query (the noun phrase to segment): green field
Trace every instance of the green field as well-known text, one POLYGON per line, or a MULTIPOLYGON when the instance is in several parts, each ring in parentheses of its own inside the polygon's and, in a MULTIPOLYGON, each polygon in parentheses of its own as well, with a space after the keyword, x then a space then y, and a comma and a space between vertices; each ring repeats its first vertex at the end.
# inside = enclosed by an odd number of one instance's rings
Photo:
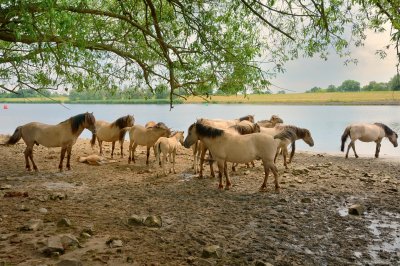
MULTIPOLYGON (((253 95, 213 96, 206 100, 200 97, 191 96, 186 101, 180 100, 176 100, 175 104, 186 103, 232 103, 255 104, 340 104, 352 104, 391 105, 396 105, 400 104, 400 91, 381 91, 379 92, 348 92, 344 93, 340 92, 326 93, 302 93, 280 94, 271 94, 253 95)), ((169 104, 169 99, 156 99, 108 100, 83 100, 70 102, 68 97, 56 97, 52 100, 45 98, 0 98, 0 103, 46 103, 83 104, 169 104)))

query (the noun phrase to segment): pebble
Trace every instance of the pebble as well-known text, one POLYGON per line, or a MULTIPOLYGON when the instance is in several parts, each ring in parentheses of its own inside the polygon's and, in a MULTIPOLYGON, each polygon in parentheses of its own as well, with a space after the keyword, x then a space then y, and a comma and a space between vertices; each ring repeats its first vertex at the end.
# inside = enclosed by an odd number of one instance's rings
POLYGON ((147 226, 148 227, 162 227, 162 218, 160 216, 156 216, 152 215, 154 216, 149 216, 144 220, 143 225, 147 226))
POLYGON ((72 225, 71 221, 67 218, 63 218, 57 222, 57 226, 60 227, 70 227, 72 225))
POLYGON ((222 250, 220 246, 216 245, 211 245, 203 248, 202 255, 203 258, 221 258, 222 254, 222 250))
POLYGON ((348 213, 352 215, 361 215, 363 214, 365 210, 364 206, 363 206, 360 204, 355 204, 351 205, 348 209, 348 213))
POLYGON ((64 252, 64 248, 62 244, 61 237, 59 236, 50 236, 47 240, 47 244, 45 248, 42 251, 42 253, 48 256, 53 256, 59 254, 63 254, 64 252))
POLYGON ((110 248, 123 247, 123 241, 119 239, 109 239, 106 243, 110 248))
POLYGON ((20 228, 21 231, 37 231, 42 229, 43 227, 43 221, 40 219, 30 219, 26 224, 21 227, 20 228))
POLYGON ((39 211, 40 213, 44 214, 48 213, 48 210, 45 208, 40 208, 39 211))
POLYGON ((2 185, 0 186, 0 190, 5 190, 10 189, 13 187, 11 185, 7 184, 6 185, 2 185))

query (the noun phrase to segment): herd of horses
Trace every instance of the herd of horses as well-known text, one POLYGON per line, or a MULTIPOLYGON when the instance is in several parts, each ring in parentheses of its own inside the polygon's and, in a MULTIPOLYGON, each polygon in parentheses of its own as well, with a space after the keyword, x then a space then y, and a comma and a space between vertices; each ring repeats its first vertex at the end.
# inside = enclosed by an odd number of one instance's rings
MULTIPOLYGON (((63 171, 63 160, 67 152, 67 167, 69 171, 72 147, 83 130, 88 128, 92 133, 91 145, 94 146, 97 140, 101 156, 103 153, 102 142, 112 142, 111 158, 114 154, 115 142, 120 141, 121 158, 124 154, 123 145, 126 133, 128 132, 130 141, 128 163, 135 162, 134 154, 138 145, 146 146, 147 150, 146 166, 149 164, 150 149, 153 148, 158 163, 162 168, 163 174, 167 175, 166 167, 167 157, 172 167, 169 171, 175 173, 175 157, 178 148, 182 145, 193 150, 193 166, 195 173, 202 177, 205 157, 208 150, 210 161, 216 161, 219 171, 219 188, 224 189, 222 179, 224 174, 226 180, 225 189, 229 189, 231 185, 227 167, 227 162, 233 163, 231 170, 235 171, 235 166, 240 163, 254 164, 254 160, 261 160, 264 168, 264 179, 260 189, 265 190, 270 171, 274 175, 275 190, 279 193, 278 171, 276 165, 277 157, 281 152, 285 169, 290 164, 295 153, 295 142, 301 139, 310 146, 314 146, 314 141, 309 130, 292 125, 283 124, 283 120, 278 115, 272 115, 269 120, 254 121, 254 116, 250 115, 231 120, 201 118, 189 126, 186 138, 183 131, 173 131, 163 123, 151 121, 144 126, 135 125, 135 118, 131 115, 123 116, 111 123, 103 120, 96 120, 93 114, 88 112, 71 117, 56 125, 50 125, 37 122, 33 122, 17 127, 14 133, 3 145, 15 144, 22 138, 26 145, 24 153, 27 171, 31 170, 30 161, 34 170, 38 170, 33 158, 33 148, 35 144, 50 147, 61 147, 59 170, 63 171), (291 144, 291 153, 288 161, 288 148, 291 144)), ((349 136, 350 140, 345 157, 347 158, 351 147, 356 158, 355 142, 357 139, 364 142, 376 142, 375 157, 378 159, 382 140, 386 136, 392 144, 397 147, 398 134, 387 126, 381 123, 368 124, 364 123, 350 124, 345 130, 341 138, 341 151, 344 151, 345 142, 349 136)), ((210 163, 211 176, 215 176, 212 163, 210 163)))

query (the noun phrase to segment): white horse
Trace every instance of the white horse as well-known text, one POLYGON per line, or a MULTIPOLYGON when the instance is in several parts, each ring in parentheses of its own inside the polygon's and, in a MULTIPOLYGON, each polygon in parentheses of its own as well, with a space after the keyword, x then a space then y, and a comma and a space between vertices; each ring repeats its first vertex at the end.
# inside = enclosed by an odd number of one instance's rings
MULTIPOLYGON (((169 162, 172 163, 172 170, 174 174, 176 174, 175 167, 175 159, 177 150, 182 143, 183 145, 184 137, 184 131, 178 131, 173 133, 171 137, 160 137, 157 141, 154 146, 154 150, 156 151, 157 164, 161 164, 163 171, 164 176, 168 175, 166 174, 165 165, 167 161, 167 156, 169 156, 169 162), (161 161, 160 162, 161 152, 163 156, 163 157, 161 161)), ((171 169, 168 171, 171 172, 171 169)))
POLYGON ((372 142, 372 141, 376 142, 376 146, 375 157, 378 159, 381 145, 381 142, 384 137, 387 137, 394 147, 398 146, 397 139, 398 141, 398 134, 391 129, 387 126, 381 123, 368 124, 366 123, 358 123, 347 126, 341 138, 342 143, 341 146, 341 150, 343 153, 345 142, 349 136, 351 140, 348 146, 345 158, 348 158, 348 154, 351 146, 353 150, 356 158, 360 157, 356 154, 355 146, 355 141, 358 139, 364 142, 372 142))
POLYGON ((223 189, 222 178, 222 173, 224 173, 226 178, 226 189, 230 189, 231 183, 226 166, 226 162, 245 163, 251 162, 252 160, 261 159, 263 163, 265 175, 264 180, 260 188, 263 191, 266 187, 267 181, 270 169, 272 171, 275 178, 275 190, 279 193, 278 172, 274 162, 274 158, 278 142, 274 140, 271 136, 265 134, 257 133, 243 135, 239 135, 230 133, 225 130, 217 129, 206 124, 201 120, 199 120, 188 128, 188 135, 184 141, 184 145, 187 149, 197 141, 200 140, 204 142, 210 151, 214 159, 217 161, 219 170, 219 189, 223 189))

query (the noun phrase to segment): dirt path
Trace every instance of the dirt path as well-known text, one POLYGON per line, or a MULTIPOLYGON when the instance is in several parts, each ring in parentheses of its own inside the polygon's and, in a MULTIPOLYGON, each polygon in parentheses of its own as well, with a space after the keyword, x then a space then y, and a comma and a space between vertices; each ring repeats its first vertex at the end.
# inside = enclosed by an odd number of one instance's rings
MULTIPOLYGON (((157 176, 161 171, 155 164, 153 154, 150 166, 146 168, 144 148, 137 150, 137 163, 128 165, 127 158, 120 159, 118 148, 116 161, 100 166, 92 166, 77 162, 77 157, 94 153, 87 140, 79 140, 73 149, 72 170, 59 173, 57 169, 60 150, 35 147, 34 156, 40 171, 36 173, 25 172, 23 153, 25 146, 21 143, 11 147, 0 146, 0 265, 54 265, 62 261, 76 264, 59 264, 64 265, 115 265, 267 265, 360 265, 379 263, 385 265, 400 265, 400 203, 399 198, 400 160, 364 158, 346 160, 342 157, 323 154, 297 153, 288 171, 284 172, 281 159, 279 163, 281 194, 273 193, 273 179, 269 179, 267 193, 258 192, 264 174, 259 161, 254 168, 239 167, 237 172, 231 173, 233 185, 230 191, 218 191, 217 180, 209 178, 199 179, 192 174, 191 163, 191 151, 181 148, 177 157, 177 173, 165 177, 157 176), (348 208, 353 204, 359 204, 366 209, 363 216, 349 215, 348 208)), ((110 145, 104 147, 109 157, 110 145)))

